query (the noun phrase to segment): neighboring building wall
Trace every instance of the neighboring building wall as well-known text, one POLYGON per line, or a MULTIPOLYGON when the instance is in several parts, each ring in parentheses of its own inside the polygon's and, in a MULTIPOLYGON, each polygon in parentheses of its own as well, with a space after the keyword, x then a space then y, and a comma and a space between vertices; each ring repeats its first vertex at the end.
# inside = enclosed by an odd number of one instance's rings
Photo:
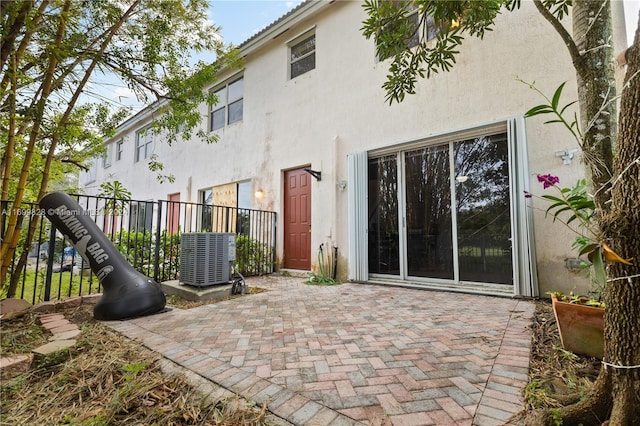
MULTIPOLYGON (((347 278, 348 228, 348 178, 347 155, 422 140, 519 116, 543 100, 517 79, 532 82, 547 95, 567 80, 563 102, 577 99, 574 71, 563 43, 530 2, 523 2, 520 11, 499 15, 494 31, 486 33, 484 40, 466 38, 453 71, 435 75, 419 82, 415 95, 408 95, 401 104, 387 105, 382 87, 389 64, 376 59, 373 41, 364 39, 360 31, 365 15, 360 2, 340 1, 327 4, 312 16, 297 22, 281 34, 257 48, 251 43, 244 70, 223 74, 216 88, 243 76, 243 119, 218 130, 219 143, 208 145, 195 141, 174 143, 171 147, 156 137, 154 152, 165 166, 164 172, 174 174, 175 183, 158 184, 145 159, 134 163, 136 132, 151 121, 151 115, 125 123, 123 131, 107 142, 123 141, 122 158, 106 168, 98 167, 96 180, 85 188, 87 193, 96 193, 100 182, 113 179, 121 181, 132 193, 134 199, 166 199, 168 194, 181 193, 181 201, 198 202, 198 191, 240 181, 251 181, 252 193, 260 190, 264 196, 253 199, 252 208, 279 211, 279 231, 283 222, 284 171, 309 165, 312 170, 322 171, 322 181, 312 180, 312 221, 311 244, 313 265, 319 244, 328 243, 339 248, 338 276, 347 278), (289 47, 305 34, 316 34, 315 68, 290 80, 288 69, 289 47)), ((558 289, 584 288, 586 281, 564 267, 565 258, 576 256, 571 249, 573 238, 562 226, 544 218, 544 205, 534 201, 535 235, 540 293, 558 289)), ((568 166, 555 156, 556 151, 576 147, 569 134, 559 126, 543 125, 543 117, 526 120, 531 193, 544 194, 535 177, 536 173, 559 175, 561 184, 570 185, 585 173, 579 154, 568 166)), ((204 104, 201 108, 203 127, 208 127, 209 112, 204 104)), ((278 232, 278 258, 282 260, 283 234, 278 232)))

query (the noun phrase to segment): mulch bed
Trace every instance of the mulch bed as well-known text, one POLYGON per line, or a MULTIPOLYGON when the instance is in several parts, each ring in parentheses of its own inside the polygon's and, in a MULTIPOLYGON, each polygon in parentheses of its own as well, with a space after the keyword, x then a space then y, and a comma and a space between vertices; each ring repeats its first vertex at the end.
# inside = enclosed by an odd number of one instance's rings
POLYGON ((559 407, 572 400, 576 394, 582 395, 586 394, 597 378, 601 364, 600 359, 576 354, 563 350, 551 304, 547 301, 538 301, 531 326, 532 330, 532 339, 529 378, 529 383, 524 392, 525 410, 517 416, 522 418, 537 409, 559 407))
MULTIPOLYGON (((269 425, 266 406, 256 407, 236 397, 220 400, 209 398, 177 375, 168 375, 161 370, 158 355, 139 344, 123 337, 93 319, 92 306, 82 305, 64 312, 67 319, 81 326, 82 334, 76 345, 61 364, 40 368, 34 366, 27 372, 0 385, 0 425, 37 424, 132 425, 269 425)), ((20 330, 32 330, 30 334, 47 337, 45 331, 37 332, 35 315, 28 314, 20 318, 2 322, 2 335, 20 334, 20 330)), ((20 343, 13 346, 16 352, 37 347, 42 342, 40 337, 29 344, 27 339, 13 339, 20 343)))

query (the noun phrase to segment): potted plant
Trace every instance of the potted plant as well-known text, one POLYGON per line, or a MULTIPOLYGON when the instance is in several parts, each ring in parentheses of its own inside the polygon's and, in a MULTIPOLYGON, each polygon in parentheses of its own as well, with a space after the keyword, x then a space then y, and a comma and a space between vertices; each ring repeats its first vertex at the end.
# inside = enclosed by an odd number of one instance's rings
MULTIPOLYGON (((620 257, 602 240, 593 221, 595 212, 595 203, 586 188, 586 180, 581 179, 571 188, 559 187, 559 178, 549 174, 537 176, 538 181, 543 184, 544 189, 554 188, 559 195, 544 194, 541 198, 551 203, 545 212, 546 217, 551 215, 554 221, 559 221, 578 235, 572 246, 582 256, 586 255, 590 262, 583 262, 584 268, 591 268, 592 279, 598 288, 590 297, 571 294, 567 295, 557 292, 551 293, 554 314, 557 322, 560 336, 564 349, 577 353, 602 358, 604 351, 604 304, 601 299, 602 290, 606 284, 605 262, 619 262, 631 265, 629 260, 620 257)), ((533 194, 525 193, 525 197, 532 198, 533 194)))

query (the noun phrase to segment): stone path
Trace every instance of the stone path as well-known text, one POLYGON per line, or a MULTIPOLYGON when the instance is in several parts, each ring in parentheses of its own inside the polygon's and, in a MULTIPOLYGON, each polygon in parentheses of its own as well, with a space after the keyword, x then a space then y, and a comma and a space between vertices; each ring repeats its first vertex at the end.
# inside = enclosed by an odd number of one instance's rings
POLYGON ((529 324, 535 308, 533 302, 512 299, 359 284, 324 287, 305 285, 302 278, 280 277, 262 277, 247 280, 247 285, 265 288, 266 292, 187 310, 178 310, 127 321, 106 323, 116 330, 139 341, 165 357, 243 397, 260 403, 267 401, 270 412, 296 425, 389 425, 503 425, 522 408, 521 391, 527 384, 530 338, 529 324))

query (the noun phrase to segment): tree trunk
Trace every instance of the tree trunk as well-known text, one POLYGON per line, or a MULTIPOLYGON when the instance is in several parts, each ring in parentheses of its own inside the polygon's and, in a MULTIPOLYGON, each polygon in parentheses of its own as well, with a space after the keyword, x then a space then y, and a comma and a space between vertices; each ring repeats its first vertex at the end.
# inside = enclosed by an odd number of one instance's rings
POLYGON ((610 0, 576 0, 573 4, 573 39, 581 56, 573 61, 576 70, 581 123, 580 127, 583 134, 583 143, 582 150, 585 162, 590 173, 593 187, 598 189, 594 198, 600 218, 609 207, 610 191, 610 181, 612 174, 612 148, 615 142, 616 127, 615 80, 613 53, 613 37, 610 0))
POLYGON ((626 53, 627 65, 624 88, 622 93, 618 143, 614 163, 614 181, 612 190, 611 209, 604 223, 605 236, 614 250, 624 258, 634 258, 632 266, 614 262, 609 268, 610 281, 606 288, 605 347, 604 367, 601 375, 610 375, 612 383, 613 403, 610 425, 626 425, 637 424, 640 418, 640 313, 640 17, 634 43, 626 53))
MULTIPOLYGON (((611 202, 599 222, 605 239, 611 246, 613 250, 624 258, 634 258, 634 265, 630 266, 622 263, 611 263, 607 274, 610 278, 605 291, 605 351, 602 369, 592 390, 584 401, 557 411, 555 417, 561 417, 564 425, 594 425, 601 424, 608 419, 608 426, 634 426, 640 418, 640 322, 640 99, 640 25, 639 21, 633 46, 626 51, 627 67, 620 108, 619 129, 615 158, 612 163, 613 177, 611 184, 611 202)), ((535 424, 554 425, 554 413, 548 411, 535 420, 535 424)))
POLYGON ((555 426, 561 418, 563 425, 599 425, 607 422, 607 426, 629 426, 637 424, 640 413, 640 298, 640 21, 637 28, 634 44, 626 53, 627 69, 620 107, 618 139, 614 141, 615 123, 613 76, 611 48, 604 48, 603 44, 612 44, 609 1, 576 0, 573 5, 574 38, 582 57, 574 63, 577 73, 585 159, 595 188, 600 188, 595 197, 598 219, 603 238, 615 252, 625 258, 634 258, 634 266, 617 263, 610 264, 608 271, 609 281, 605 290, 605 350, 602 369, 592 389, 583 401, 561 409, 538 412, 527 424, 555 426), (614 146, 617 156, 612 155, 614 146))

